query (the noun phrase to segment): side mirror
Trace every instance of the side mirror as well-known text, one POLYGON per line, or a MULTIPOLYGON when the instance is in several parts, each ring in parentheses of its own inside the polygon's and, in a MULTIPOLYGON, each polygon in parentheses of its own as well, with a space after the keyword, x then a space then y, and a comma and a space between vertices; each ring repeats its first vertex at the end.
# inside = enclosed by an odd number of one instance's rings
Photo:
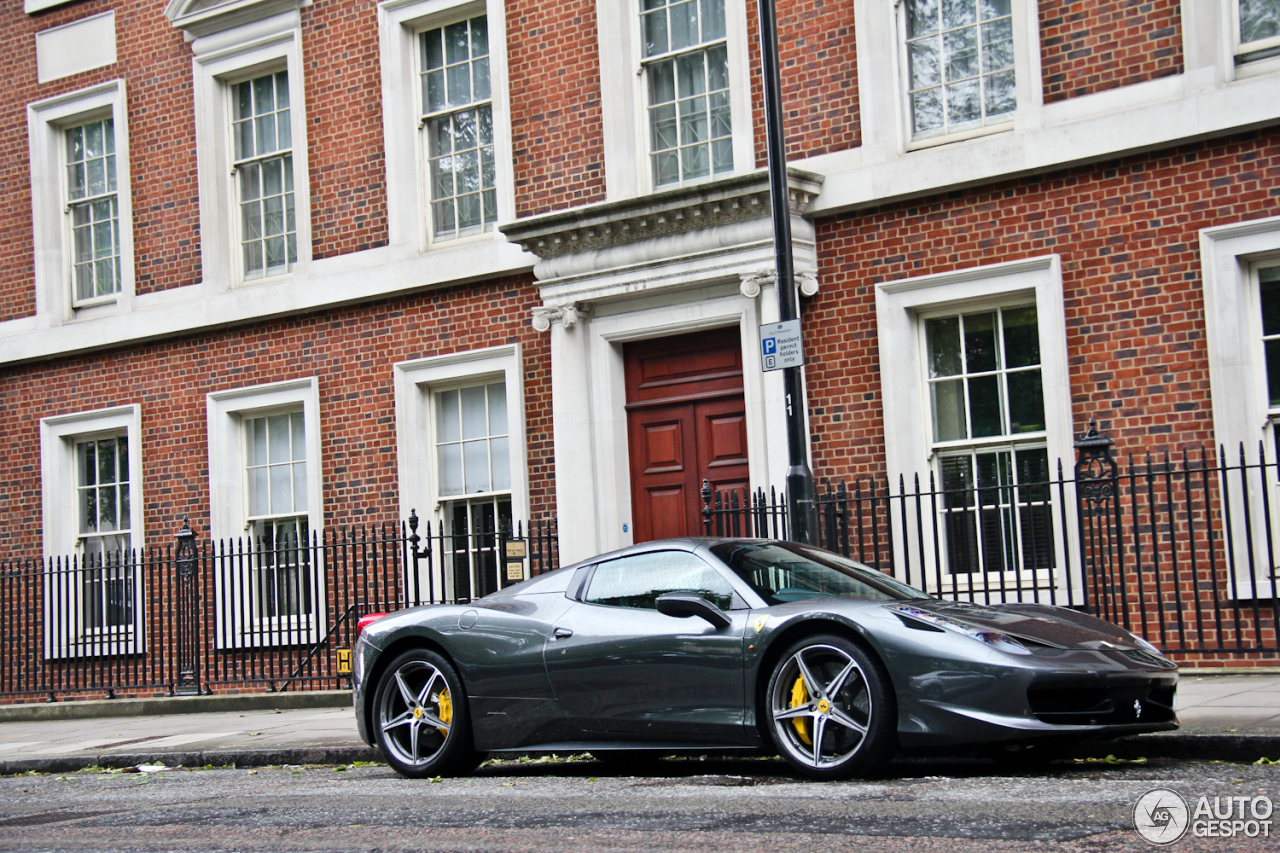
POLYGON ((656 600, 657 612, 674 617, 701 617, 719 630, 729 626, 732 622, 727 615, 713 603, 693 592, 672 592, 659 595, 656 600))

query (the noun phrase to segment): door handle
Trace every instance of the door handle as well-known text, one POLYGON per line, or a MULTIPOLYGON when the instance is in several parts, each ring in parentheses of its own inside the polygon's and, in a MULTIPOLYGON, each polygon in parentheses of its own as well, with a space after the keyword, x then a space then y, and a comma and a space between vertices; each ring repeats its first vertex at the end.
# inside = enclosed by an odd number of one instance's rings
POLYGON ((567 639, 573 635, 573 631, 567 628, 558 627, 554 629, 553 636, 554 639, 567 639))

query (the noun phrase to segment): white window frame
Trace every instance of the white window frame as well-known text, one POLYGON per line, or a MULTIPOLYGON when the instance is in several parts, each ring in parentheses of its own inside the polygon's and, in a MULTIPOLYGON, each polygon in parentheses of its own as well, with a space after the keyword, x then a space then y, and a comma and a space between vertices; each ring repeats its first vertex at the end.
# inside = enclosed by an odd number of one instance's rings
POLYGON ((114 80, 27 105, 33 217, 33 267, 36 289, 37 315, 50 326, 131 310, 135 291, 133 223, 126 86, 124 80, 114 80), (117 183, 120 291, 112 297, 101 297, 77 307, 74 290, 73 238, 68 203, 64 129, 108 117, 113 119, 117 183))
POLYGON ((1280 35, 1265 39, 1248 42, 1243 42, 1241 32, 1240 0, 1224 0, 1225 27, 1231 48, 1228 56, 1233 58, 1237 76, 1251 76, 1255 73, 1264 73, 1280 68, 1280 55, 1274 55, 1252 58, 1256 53, 1280 48, 1280 35))
POLYGON ((378 7, 381 53, 383 113, 387 188, 389 242, 394 246, 407 246, 412 252, 439 250, 481 242, 506 242, 498 227, 474 235, 434 240, 430 214, 429 169, 424 148, 424 130, 419 127, 421 112, 419 38, 421 32, 482 15, 487 15, 490 58, 491 101, 493 113, 498 223, 515 219, 514 170, 512 165, 505 7, 499 0, 383 0, 378 7))
MULTIPOLYGON (((1257 270, 1262 265, 1280 264, 1280 216, 1202 229, 1200 242, 1205 320, 1215 443, 1226 452, 1225 465, 1239 466, 1241 444, 1248 464, 1256 464, 1259 442, 1267 448, 1268 460, 1274 464, 1277 447, 1267 434, 1275 421, 1270 411, 1257 270)), ((1273 518, 1265 518, 1257 476, 1246 477, 1250 513, 1246 509, 1239 488, 1233 488, 1230 509, 1234 527, 1230 534, 1236 562, 1230 589, 1237 598, 1249 598, 1251 589, 1269 590, 1274 572, 1264 532, 1269 524, 1274 536, 1280 535, 1280 487, 1269 495, 1273 518), (1244 522, 1248 520, 1254 532, 1252 556, 1244 522)), ((1233 487, 1240 481, 1233 476, 1233 487)))
MULTIPOLYGON (((209 457, 210 537, 214 542, 243 540, 247 550, 251 548, 252 523, 250 519, 246 461, 245 420, 252 417, 283 412, 302 411, 305 425, 308 530, 320 535, 324 522, 318 378, 309 378, 209 393, 206 399, 209 457)), ((215 577, 215 598, 218 616, 216 647, 232 648, 313 642, 319 638, 327 597, 323 567, 311 562, 313 599, 311 613, 304 617, 256 617, 254 608, 240 597, 252 590, 252 571, 238 578, 231 589, 223 573, 233 564, 218 562, 215 577)))
MULTIPOLYGON (((1073 464, 1073 429, 1060 256, 1051 255, 876 284, 876 303, 887 470, 890 482, 920 474, 923 489, 936 462, 933 452, 932 412, 926 373, 927 353, 923 321, 928 316, 1034 303, 1037 309, 1046 428, 1041 441, 1047 447, 1050 478, 1055 478, 1058 460, 1066 467, 1073 464)), ((1056 565, 1052 575, 1042 570, 1009 576, 1008 595, 1016 598, 1018 585, 1031 596, 1033 589, 1056 588, 1064 597, 1077 580, 1068 576, 1062 542, 1066 536, 1068 553, 1077 553, 1075 528, 1057 529, 1060 513, 1055 512, 1053 538, 1056 565)), ((906 565, 907 554, 934 553, 932 524, 924 524, 924 542, 895 540, 895 564, 906 565)), ((980 593, 988 587, 981 579, 969 580, 967 575, 945 575, 942 590, 964 590, 980 593)), ((992 596, 1002 594, 999 580, 987 579, 992 596)), ((1012 441, 1001 439, 1000 447, 1022 443, 1022 436, 1012 441)), ((927 584, 936 587, 936 577, 928 577, 927 584)))
MULTIPOLYGON (((48 561, 62 558, 63 571, 68 557, 79 558, 78 489, 77 444, 84 440, 120 436, 126 437, 129 449, 130 527, 119 532, 130 536, 131 550, 140 555, 144 549, 142 511, 144 505, 140 406, 133 404, 103 409, 42 418, 40 422, 41 450, 43 551, 48 561)), ((139 653, 144 649, 143 575, 134 564, 133 591, 133 624, 122 631, 107 631, 100 635, 86 631, 81 624, 80 584, 60 583, 69 593, 68 601, 54 601, 52 583, 45 589, 45 624, 44 651, 47 658, 139 653), (69 614, 74 617, 69 623, 59 622, 60 617, 69 614)))
POLYGON ((198 38, 192 42, 202 266, 205 286, 216 293, 240 287, 253 287, 306 278, 311 259, 310 188, 307 145, 304 70, 300 16, 294 10, 198 38), (286 273, 246 279, 243 268, 239 195, 233 167, 235 149, 233 136, 234 84, 280 70, 288 73, 297 253, 297 260, 286 273))
MULTIPOLYGON (((1027 0, 1011 0, 1016 102, 1015 111, 982 126, 918 139, 914 137, 909 90, 910 83, 906 44, 907 34, 906 8, 901 0, 894 0, 892 7, 892 39, 879 44, 892 44, 892 64, 895 69, 895 93, 903 151, 921 149, 1011 131, 1019 122, 1019 116, 1039 111, 1043 98, 1040 58, 1040 40, 1038 7, 1027 0)), ((869 86, 861 86, 862 97, 875 97, 869 86)), ((874 36, 868 40, 859 39, 859 47, 875 45, 874 36)), ((865 8, 869 4, 879 5, 873 0, 860 0, 859 9, 865 8)), ((856 15, 859 21, 868 20, 861 15, 856 15)), ((860 61, 860 70, 866 66, 860 61)))
MULTIPOLYGON (((435 393, 502 379, 506 386, 510 469, 510 494, 513 522, 529 522, 529 497, 525 402, 521 349, 518 343, 396 363, 393 367, 396 410, 396 438, 401 518, 416 511, 423 524, 419 532, 425 536, 425 526, 429 521, 435 532, 443 522, 443 510, 445 502, 458 498, 440 495, 436 453, 438 424, 435 393)), ((415 579, 422 589, 446 590, 446 579, 436 576, 415 579)))
MULTIPOLYGON (((606 191, 609 201, 639 197, 655 191, 650 155, 648 101, 640 16, 641 0, 596 0, 599 52, 606 191)), ((745 0, 725 0, 726 38, 728 53, 733 133, 733 175, 756 171, 751 87, 752 76, 745 0)), ((724 178, 728 174, 677 184, 663 185, 662 190, 724 178)))

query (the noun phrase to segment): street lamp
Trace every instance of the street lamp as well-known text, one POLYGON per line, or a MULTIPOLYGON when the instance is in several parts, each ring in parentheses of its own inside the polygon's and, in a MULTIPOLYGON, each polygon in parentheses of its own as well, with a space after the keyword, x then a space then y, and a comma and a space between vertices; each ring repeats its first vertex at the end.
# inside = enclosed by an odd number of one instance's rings
MULTIPOLYGON (((785 322, 799 319, 792 251, 789 196, 782 113, 775 10, 773 0, 758 0, 768 163, 780 320, 785 322)), ((805 430, 805 399, 801 366, 783 368, 789 465, 786 477, 790 534, 794 541, 812 544, 816 532, 813 528, 815 499, 813 477, 807 462, 807 436, 805 430)))

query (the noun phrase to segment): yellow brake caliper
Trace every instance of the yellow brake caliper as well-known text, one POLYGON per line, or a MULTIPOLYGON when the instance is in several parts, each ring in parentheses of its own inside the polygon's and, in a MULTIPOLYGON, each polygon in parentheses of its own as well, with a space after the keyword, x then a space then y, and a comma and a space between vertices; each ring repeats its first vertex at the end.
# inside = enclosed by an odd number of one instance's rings
MULTIPOLYGON (((808 703, 810 697, 805 687, 802 676, 797 678, 792 687, 790 707, 795 708, 808 703)), ((808 730, 807 720, 802 718, 794 718, 792 722, 801 740, 808 745, 813 745, 808 730)))
MULTIPOLYGON (((437 696, 437 701, 439 712, 438 716, 441 722, 447 725, 451 723, 452 711, 452 704, 450 695, 447 689, 443 689, 437 696)), ((447 736, 448 730, 442 727, 437 727, 442 736, 447 736)))

